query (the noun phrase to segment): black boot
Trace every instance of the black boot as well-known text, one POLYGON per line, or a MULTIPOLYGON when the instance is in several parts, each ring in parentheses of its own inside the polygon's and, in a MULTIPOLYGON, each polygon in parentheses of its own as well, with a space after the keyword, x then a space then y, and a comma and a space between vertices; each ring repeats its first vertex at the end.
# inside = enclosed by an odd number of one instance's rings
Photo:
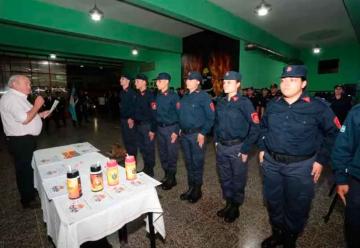
POLYGON ((231 201, 230 199, 226 199, 226 206, 220 210, 218 211, 217 212, 217 216, 220 217, 224 217, 227 211, 230 209, 231 205, 231 201))
POLYGON ((177 185, 175 174, 169 174, 166 181, 162 184, 162 189, 165 190, 169 190, 173 188, 173 187, 177 185))
POLYGON ((231 202, 230 208, 229 209, 226 213, 224 217, 225 222, 230 223, 234 222, 239 216, 239 208, 240 204, 235 202, 231 202))
POLYGON ((284 241, 283 240, 283 233, 282 229, 281 229, 277 227, 273 226, 272 229, 272 235, 264 240, 261 244, 261 247, 264 248, 275 248, 279 245, 282 245, 284 241))
POLYGON ((296 241, 298 237, 298 234, 294 234, 289 232, 284 232, 284 237, 283 248, 296 248, 296 241))
POLYGON ((165 169, 165 175, 164 176, 160 181, 161 183, 165 183, 168 177, 168 173, 165 169))
POLYGON ((201 185, 195 185, 193 191, 192 191, 188 200, 191 203, 196 203, 202 196, 201 185))
POLYGON ((180 195, 180 199, 183 200, 189 200, 191 194, 194 188, 192 185, 190 185, 188 190, 180 195))

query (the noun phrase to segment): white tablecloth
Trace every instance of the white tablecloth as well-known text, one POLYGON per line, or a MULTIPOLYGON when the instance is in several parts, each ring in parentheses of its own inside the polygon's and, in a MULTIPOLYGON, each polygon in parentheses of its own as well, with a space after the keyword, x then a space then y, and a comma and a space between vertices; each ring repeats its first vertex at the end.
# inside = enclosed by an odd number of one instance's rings
POLYGON ((70 147, 76 147, 77 144, 40 150, 34 152, 33 162, 34 174, 34 183, 39 193, 44 216, 44 220, 47 224, 47 230, 48 234, 53 240, 57 247, 78 247, 86 241, 97 240, 110 234, 116 231, 129 222, 148 212, 153 212, 153 223, 156 231, 160 233, 164 238, 166 234, 164 224, 161 207, 155 187, 161 183, 142 173, 138 173, 138 179, 134 181, 126 181, 124 168, 119 167, 120 173, 120 184, 115 187, 108 187, 105 174, 104 166, 108 159, 102 155, 92 150, 79 156, 68 159, 61 157, 62 152, 70 147), (68 199, 66 189, 66 169, 68 165, 79 169, 83 192, 83 196, 76 200, 72 200, 68 199), (98 161, 101 163, 104 175, 104 183, 105 187, 103 191, 95 193, 90 191, 90 165, 94 164, 98 161), (46 159, 55 157, 60 158, 57 160, 53 160, 43 163, 46 159))

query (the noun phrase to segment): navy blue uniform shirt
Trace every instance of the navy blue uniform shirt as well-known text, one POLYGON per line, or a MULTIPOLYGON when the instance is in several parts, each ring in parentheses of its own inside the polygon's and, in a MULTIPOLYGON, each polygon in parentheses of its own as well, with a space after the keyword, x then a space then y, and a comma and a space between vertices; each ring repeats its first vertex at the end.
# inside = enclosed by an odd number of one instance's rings
POLYGON ((125 90, 120 91, 120 106, 119 104, 120 110, 120 117, 123 118, 134 118, 135 105, 136 97, 136 91, 129 87, 125 90))
POLYGON ((210 130, 213 125, 214 121, 215 113, 215 109, 210 97, 206 92, 197 90, 193 92, 185 94, 181 100, 177 107, 179 115, 179 121, 181 129, 199 129, 201 134, 206 135, 210 130))
POLYGON ((282 97, 278 97, 271 100, 263 117, 261 123, 260 139, 258 144, 261 150, 267 150, 267 151, 286 155, 301 156, 311 155, 317 153, 316 161, 323 165, 329 164, 330 156, 330 152, 334 143, 340 124, 337 118, 326 102, 316 98, 309 98, 304 92, 299 99, 292 104, 288 104, 282 97))
POLYGON ((332 154, 332 166, 335 173, 335 180, 337 184, 347 184, 349 174, 353 176, 358 179, 360 179, 360 103, 352 108, 339 132, 332 154))
POLYGON ((215 141, 240 139, 243 140, 243 145, 241 149, 241 153, 247 154, 252 146, 258 139, 260 129, 259 126, 259 119, 258 115, 249 99, 238 94, 237 94, 228 101, 228 97, 223 97, 219 99, 216 106, 215 129, 215 141))
POLYGON ((143 122, 147 122, 152 125, 151 126, 151 131, 155 131, 156 127, 156 123, 155 118, 153 111, 156 107, 156 104, 154 94, 150 90, 146 89, 145 91, 136 93, 135 107, 134 114, 134 120, 137 121, 143 122))
POLYGON ((159 91, 156 97, 156 110, 155 108, 156 116, 156 122, 158 123, 170 125, 168 124, 178 124, 178 119, 177 106, 179 103, 179 97, 177 94, 170 90, 167 91, 163 93, 159 91))

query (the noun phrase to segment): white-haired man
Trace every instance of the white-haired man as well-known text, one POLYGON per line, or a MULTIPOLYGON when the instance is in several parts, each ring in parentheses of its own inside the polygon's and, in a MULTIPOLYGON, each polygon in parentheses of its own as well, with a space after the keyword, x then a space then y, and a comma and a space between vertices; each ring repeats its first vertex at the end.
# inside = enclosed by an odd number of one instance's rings
POLYGON ((7 138, 10 153, 14 156, 15 164, 16 180, 21 200, 22 206, 25 208, 30 208, 34 206, 32 203, 35 198, 35 193, 33 181, 33 171, 31 166, 31 162, 33 153, 36 148, 36 137, 40 134, 42 126, 41 118, 45 118, 49 115, 49 111, 46 111, 39 113, 38 112, 44 103, 44 99, 40 96, 37 97, 33 105, 27 100, 27 96, 31 93, 31 83, 28 77, 21 75, 15 75, 10 77, 8 82, 9 90, 4 94, 0 100, 0 113, 4 131, 7 138))

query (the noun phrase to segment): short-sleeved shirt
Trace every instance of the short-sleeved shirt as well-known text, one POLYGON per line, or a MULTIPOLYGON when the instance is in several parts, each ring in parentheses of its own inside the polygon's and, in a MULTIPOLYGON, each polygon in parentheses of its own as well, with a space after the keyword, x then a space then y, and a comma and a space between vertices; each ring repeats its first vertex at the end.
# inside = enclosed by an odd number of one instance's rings
POLYGON ((36 115, 28 124, 22 124, 27 118, 27 113, 31 110, 33 106, 27 99, 27 95, 13 89, 11 89, 1 97, 0 102, 0 110, 4 131, 6 136, 19 136, 32 135, 36 136, 40 134, 42 127, 42 122, 40 116, 36 115))

